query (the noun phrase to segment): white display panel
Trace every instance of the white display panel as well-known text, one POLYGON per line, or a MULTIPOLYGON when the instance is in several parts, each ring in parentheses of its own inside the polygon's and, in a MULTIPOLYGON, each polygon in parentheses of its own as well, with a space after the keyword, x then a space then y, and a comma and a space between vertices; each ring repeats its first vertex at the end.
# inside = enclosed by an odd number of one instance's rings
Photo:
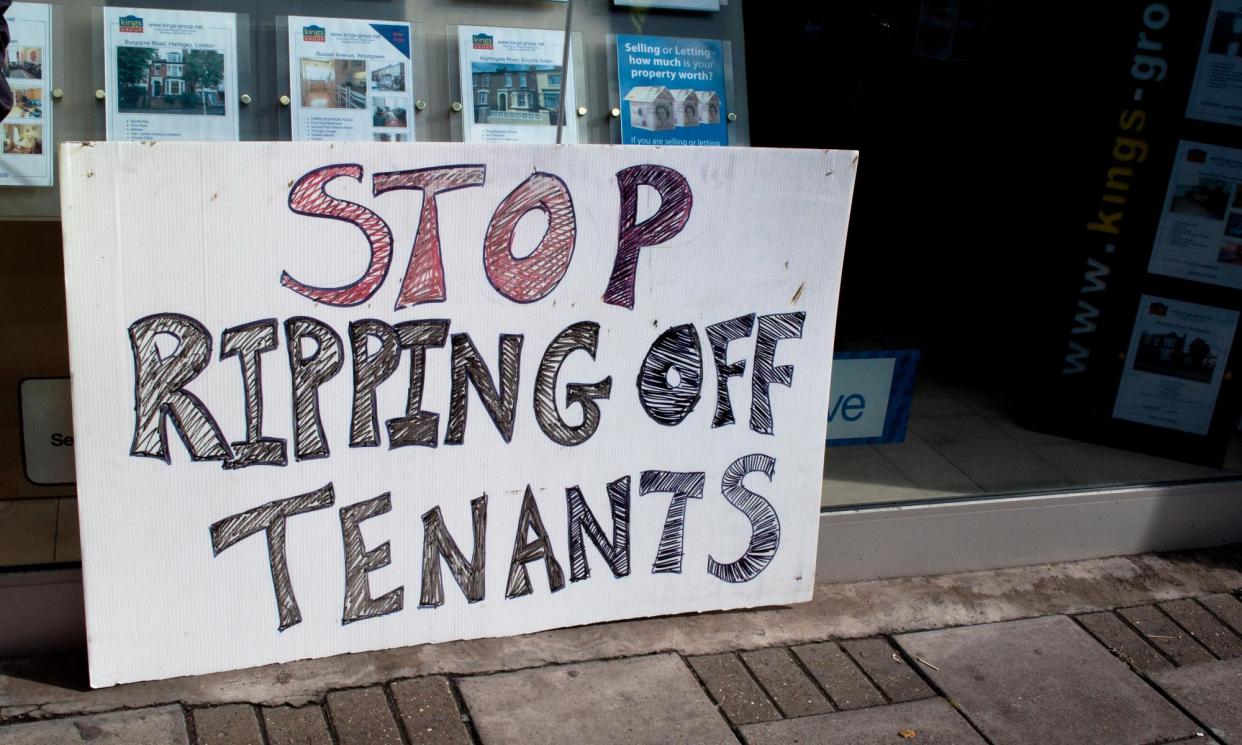
POLYGON ((558 109, 562 95, 564 116, 561 141, 567 143, 578 141, 573 54, 568 55, 569 67, 563 70, 564 32, 553 30, 461 26, 457 28, 464 142, 492 143, 556 144, 558 109))
POLYGON ((288 20, 288 34, 292 130, 294 140, 369 141, 402 142, 414 140, 414 95, 410 23, 292 16, 288 20))
POLYGON ((16 2, 4 14, 10 30, 11 39, 0 68, 14 96, 14 108, 0 126, 0 186, 52 186, 54 173, 53 156, 54 148, 52 90, 52 6, 48 4, 16 2))
POLYGON ((1190 118, 1242 127, 1242 0, 1214 0, 1209 13, 1186 114, 1190 118))
POLYGON ((1149 272, 1242 290, 1242 150, 1184 141, 1179 143, 1149 265, 1149 272))
POLYGON ((857 154, 837 151, 324 143, 100 144, 63 150, 65 248, 78 481, 91 677, 94 686, 403 645, 509 634, 630 617, 805 601, 812 592, 836 305, 857 154), (150 196, 143 210, 124 210, 136 190, 150 196))
POLYGON ((1237 311, 1145 295, 1141 299, 1113 414, 1117 418, 1202 435, 1208 432, 1239 319, 1237 311))
POLYGON ((105 7, 104 11, 105 35, 105 75, 108 140, 153 141, 165 140, 226 141, 239 139, 237 73, 237 27, 235 14, 225 13, 105 7))

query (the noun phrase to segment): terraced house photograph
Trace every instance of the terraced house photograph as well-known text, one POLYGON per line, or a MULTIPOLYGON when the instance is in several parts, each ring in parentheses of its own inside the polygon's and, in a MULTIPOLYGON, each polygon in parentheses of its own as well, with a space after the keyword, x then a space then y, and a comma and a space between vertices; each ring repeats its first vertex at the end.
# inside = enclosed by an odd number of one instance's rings
POLYGON ((544 65, 522 65, 476 62, 471 65, 474 97, 475 121, 481 124, 494 123, 556 126, 556 113, 560 104, 564 75, 561 67, 544 65))

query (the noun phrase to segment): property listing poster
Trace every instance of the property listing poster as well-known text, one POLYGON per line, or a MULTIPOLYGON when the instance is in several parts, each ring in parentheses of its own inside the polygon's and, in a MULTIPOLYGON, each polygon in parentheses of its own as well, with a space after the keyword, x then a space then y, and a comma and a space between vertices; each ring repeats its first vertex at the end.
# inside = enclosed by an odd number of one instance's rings
POLYGON ((573 94, 573 62, 571 53, 569 70, 562 69, 564 35, 561 31, 491 27, 460 26, 458 30, 463 116, 464 142, 555 144, 558 107, 564 95, 564 118, 562 142, 577 142, 576 105, 573 94))
POLYGON ((288 22, 292 101, 292 130, 294 140, 375 141, 400 142, 413 140, 414 129, 411 54, 411 29, 408 23, 292 16, 288 22))
POLYGON ((1144 295, 1141 300, 1113 413, 1115 418, 1202 435, 1207 434, 1239 318, 1238 311, 1144 295))
POLYGON ((622 35, 617 38, 619 88, 622 100, 621 113, 622 144, 728 146, 725 91, 724 59, 721 41, 712 40, 622 35))
POLYGON ((238 140, 236 49, 236 15, 229 13, 118 8, 104 7, 107 132, 108 140, 190 140, 197 141, 238 140))
POLYGON ((0 70, 13 92, 15 106, 0 127, 3 137, 3 144, 0 150, 0 186, 51 186, 53 182, 53 149, 52 110, 50 94, 52 74, 51 34, 52 12, 49 4, 19 2, 12 5, 4 14, 10 28, 11 41, 6 52, 0 59, 0 70))
POLYGON ((1149 266, 1149 272, 1234 288, 1242 290, 1242 150, 1182 141, 1179 146, 1149 266))
POLYGON ((1210 11, 1186 113, 1187 118, 1242 126, 1242 0, 1215 0, 1210 11))

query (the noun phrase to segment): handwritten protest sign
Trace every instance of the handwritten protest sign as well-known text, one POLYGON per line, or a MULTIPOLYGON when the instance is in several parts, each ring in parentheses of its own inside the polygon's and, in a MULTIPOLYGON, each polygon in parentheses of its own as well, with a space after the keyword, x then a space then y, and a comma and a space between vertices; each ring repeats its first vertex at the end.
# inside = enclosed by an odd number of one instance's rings
POLYGON ((848 152, 676 148, 272 143, 100 143, 63 148, 63 208, 79 500, 92 685, 98 686, 420 643, 503 635, 631 617, 806 601, 812 592, 836 302, 856 157, 848 152))

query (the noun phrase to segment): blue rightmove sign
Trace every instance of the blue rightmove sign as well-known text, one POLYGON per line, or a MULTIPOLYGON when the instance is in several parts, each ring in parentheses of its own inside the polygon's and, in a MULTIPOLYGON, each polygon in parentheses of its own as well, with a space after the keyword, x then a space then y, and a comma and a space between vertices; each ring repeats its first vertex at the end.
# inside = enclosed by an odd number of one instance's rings
POLYGON ((918 350, 841 352, 835 354, 832 371, 827 445, 834 446, 904 442, 910 411, 915 375, 919 354, 918 350))

